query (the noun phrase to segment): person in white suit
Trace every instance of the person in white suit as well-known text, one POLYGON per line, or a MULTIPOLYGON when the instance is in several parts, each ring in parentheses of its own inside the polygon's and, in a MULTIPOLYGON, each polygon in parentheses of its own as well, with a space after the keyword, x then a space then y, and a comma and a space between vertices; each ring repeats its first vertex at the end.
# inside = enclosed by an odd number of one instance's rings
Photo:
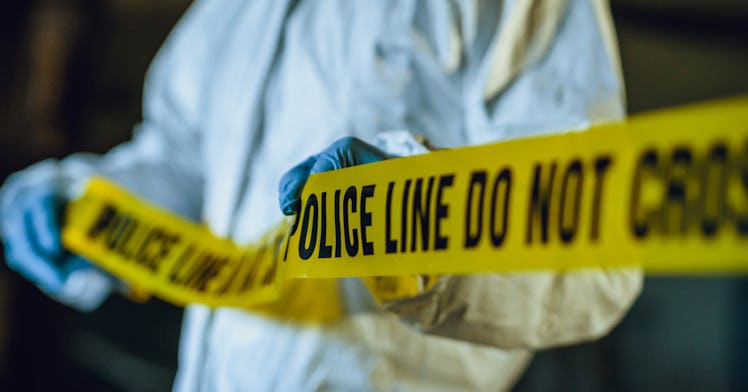
MULTIPOLYGON (((101 156, 76 154, 59 161, 47 160, 9 177, 0 194, 0 219, 8 264, 58 300, 84 310, 95 309, 114 288, 125 285, 63 248, 59 238, 61 209, 91 174, 103 175, 143 197, 182 216, 204 223, 216 234, 242 244, 255 240, 284 217, 277 203, 279 179, 291 168, 321 151, 355 155, 371 147, 390 155, 427 153, 419 139, 446 148, 583 128, 593 122, 620 119, 625 113, 622 82, 613 29, 606 2, 594 0, 415 1, 281 0, 253 1, 197 0, 172 32, 150 68, 145 85, 143 121, 136 127, 132 140, 101 156), (359 139, 354 143, 329 144, 348 135, 359 139)), ((441 277, 431 288, 414 297, 378 305, 358 279, 340 280, 338 288, 345 314, 333 323, 310 325, 237 309, 188 305, 183 324, 175 391, 290 390, 506 390, 512 386, 532 358, 533 350, 596 339, 610 331, 630 307, 641 289, 641 271, 634 269, 441 277)))

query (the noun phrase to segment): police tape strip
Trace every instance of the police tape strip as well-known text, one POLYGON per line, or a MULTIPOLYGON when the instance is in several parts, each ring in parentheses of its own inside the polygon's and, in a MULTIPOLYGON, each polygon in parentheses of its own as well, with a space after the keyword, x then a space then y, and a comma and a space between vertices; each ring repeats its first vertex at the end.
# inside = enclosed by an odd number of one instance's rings
MULTIPOLYGON (((258 242, 242 247, 214 236, 207 229, 155 208, 102 179, 92 179, 82 197, 70 204, 63 234, 65 245, 130 283, 178 304, 197 302, 215 306, 246 306, 276 298, 282 281, 298 278, 405 276, 384 284, 394 297, 417 293, 422 287, 412 277, 419 274, 453 274, 641 266, 646 272, 671 274, 746 273, 748 267, 748 96, 635 116, 621 123, 598 125, 587 130, 434 152, 310 176, 304 190, 298 220, 282 222, 258 242)), ((376 291, 374 279, 366 282, 376 291)))
POLYGON ((91 178, 82 196, 68 205, 62 236, 66 248, 85 257, 141 291, 156 294, 170 302, 182 305, 196 302, 212 306, 240 306, 274 299, 278 293, 277 250, 281 243, 287 226, 285 222, 269 232, 264 238, 248 246, 240 247, 230 241, 213 236, 208 229, 155 207, 102 178, 91 178))

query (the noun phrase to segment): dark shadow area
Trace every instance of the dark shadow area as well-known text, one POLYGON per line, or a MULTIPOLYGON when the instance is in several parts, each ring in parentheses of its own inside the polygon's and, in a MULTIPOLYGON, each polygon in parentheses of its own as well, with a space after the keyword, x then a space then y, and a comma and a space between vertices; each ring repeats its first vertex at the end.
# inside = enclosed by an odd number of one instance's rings
MULTIPOLYGON (((95 0, 61 1, 52 0, 7 3, 0 14, 0 86, 0 179, 41 159, 63 156, 76 151, 103 152, 129 137, 133 126, 141 117, 141 90, 144 75, 148 65, 168 33, 188 5, 189 1, 101 1, 95 0)), ((156 300, 138 304, 119 296, 112 296, 98 311, 83 314, 56 303, 0 262, 0 391, 162 391, 170 389, 176 368, 181 309, 156 300)))

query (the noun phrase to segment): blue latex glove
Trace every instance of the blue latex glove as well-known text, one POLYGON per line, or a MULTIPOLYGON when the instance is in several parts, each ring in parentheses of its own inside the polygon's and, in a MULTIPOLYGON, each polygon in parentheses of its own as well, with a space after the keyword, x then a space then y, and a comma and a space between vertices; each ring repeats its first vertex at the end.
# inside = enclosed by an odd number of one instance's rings
POLYGON ((89 262, 64 250, 61 239, 61 228, 64 202, 54 184, 41 184, 21 189, 3 214, 2 231, 6 260, 9 267, 34 283, 44 291, 51 295, 58 294, 68 276, 74 271, 94 268, 89 262))
POLYGON ((320 153, 310 157, 284 174, 279 183, 279 201, 282 212, 287 215, 292 215, 299 209, 301 192, 308 178, 312 174, 334 170, 352 166, 376 162, 390 158, 387 154, 355 137, 344 137, 334 142, 320 153))

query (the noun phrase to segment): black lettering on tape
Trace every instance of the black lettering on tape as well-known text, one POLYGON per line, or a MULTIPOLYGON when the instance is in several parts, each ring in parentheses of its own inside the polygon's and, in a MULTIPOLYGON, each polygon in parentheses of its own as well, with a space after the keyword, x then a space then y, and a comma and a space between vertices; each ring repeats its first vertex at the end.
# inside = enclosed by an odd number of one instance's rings
POLYGON ((512 178, 511 171, 508 167, 501 170, 494 180, 492 188, 490 218, 491 240, 494 247, 501 247, 507 234, 508 225, 511 189, 511 184, 512 178), (497 228, 497 215, 498 199, 500 192, 500 188, 503 188, 502 206, 501 213, 501 227, 497 228))
POLYGON ((201 291, 205 290, 209 281, 220 272, 220 269, 228 262, 228 258, 219 256, 205 249, 198 253, 193 249, 189 249, 187 253, 183 253, 177 263, 171 271, 169 275, 169 279, 176 284, 192 289, 201 291))
POLYGON ((408 179, 405 183, 402 197, 401 210, 401 228, 400 245, 401 243, 400 252, 402 253, 406 253, 406 246, 408 235, 407 219, 408 217, 408 208, 409 194, 412 180, 408 179))
POLYGON ((392 221, 391 217, 392 211, 392 195, 395 182, 389 182, 387 190, 386 199, 385 224, 385 234, 386 246, 385 253, 389 254, 397 252, 397 241, 392 239, 392 221))
MULTIPOLYGON (((745 141, 742 152, 740 156, 738 167, 738 173, 743 192, 743 202, 748 198, 748 140, 745 141)), ((736 225, 738 235, 742 237, 744 236, 748 236, 748 210, 747 210, 737 212, 736 225)), ((743 207, 745 207, 745 203, 743 203, 743 207)))
POLYGON ((194 282, 193 287, 200 292, 205 292, 210 282, 218 276, 222 268, 228 263, 229 259, 228 257, 218 257, 218 255, 214 255, 206 264, 194 282))
POLYGON ((321 206, 320 219, 321 223, 320 232, 320 247, 318 255, 319 259, 326 258, 330 258, 332 255, 332 246, 327 243, 327 203, 326 196, 327 192, 322 192, 320 200, 321 200, 321 206))
POLYGON ((94 223, 87 232, 87 234, 90 239, 94 239, 106 230, 110 229, 115 217, 117 216, 117 212, 116 208, 112 205, 108 203, 104 205, 94 223))
POLYGON ((629 226, 635 238, 643 239, 649 234, 649 222, 647 218, 649 216, 646 211, 641 207, 642 187, 642 182, 646 179, 647 175, 656 175, 658 166, 658 155, 655 149, 648 149, 642 154, 637 162, 632 183, 629 207, 629 226))
POLYGON ((116 251, 126 258, 130 259, 131 256, 122 252, 122 245, 131 232, 133 222, 131 217, 119 214, 113 218, 112 229, 107 232, 105 239, 105 243, 108 249, 116 251))
POLYGON ((701 173, 702 177, 700 189, 700 198, 699 202, 701 215, 700 224, 701 233, 706 237, 712 237, 716 235, 718 231, 720 222, 725 218, 725 213, 727 197, 729 168, 728 152, 727 145, 718 143, 711 147, 707 156, 701 173))
POLYGON ((692 153, 688 147, 677 147, 673 152, 668 169, 667 180, 667 185, 665 195, 665 200, 661 210, 661 222, 660 224, 661 234, 666 235, 677 232, 684 236, 687 233, 690 209, 688 205, 688 185, 689 179, 692 175, 692 169, 693 157, 692 153))
POLYGON ((343 202, 343 221, 345 242, 347 254, 352 257, 358 253, 358 232, 355 228, 350 230, 349 221, 349 215, 353 212, 357 212, 356 204, 357 194, 355 186, 351 186, 345 191, 343 202))
POLYGON ((421 178, 417 179, 414 187, 413 198, 412 225, 411 252, 416 251, 416 246, 418 234, 418 228, 420 225, 421 233, 421 250, 425 251, 429 249, 430 219, 431 203, 432 193, 435 177, 429 176, 425 199, 422 195, 423 179, 421 178))
POLYGON ((583 168, 581 160, 577 159, 570 163, 565 172, 562 179, 558 220, 559 224, 559 233, 562 243, 568 243, 572 242, 576 234, 578 226, 583 182, 583 168), (570 188, 569 183, 575 182, 577 186, 570 188), (571 199, 571 212, 569 212, 568 200, 571 199), (571 222, 569 223, 568 216, 571 216, 571 222))
POLYGON ((310 194, 307 200, 304 211, 299 241, 299 255, 301 259, 305 260, 310 258, 314 252, 316 241, 319 209, 316 195, 310 194), (309 247, 306 246, 308 232, 309 234, 309 247), (309 222, 310 214, 312 218, 311 230, 309 222))
POLYGON ((363 255, 372 255, 374 252, 373 247, 373 243, 367 240, 366 228, 372 225, 371 213, 366 210, 366 200, 374 196, 375 185, 367 185, 362 187, 361 192, 360 205, 361 203, 360 212, 360 221, 361 243, 363 255))
POLYGON ((483 169, 472 173, 468 189, 465 217, 465 227, 464 248, 472 248, 478 245, 483 229, 483 209, 485 190, 487 178, 487 173, 483 169), (476 201, 474 195, 476 187, 479 188, 476 201), (476 223, 472 224, 474 215, 476 223), (477 208, 474 208, 474 200, 476 205, 477 208), (476 211, 475 215, 472 210, 476 211))
POLYGON ((148 232, 135 255, 135 260, 139 263, 147 266, 152 271, 156 271, 157 267, 155 259, 163 257, 163 250, 161 250, 157 256, 153 252, 152 247, 158 243, 164 241, 165 234, 159 228, 154 228, 148 232))
POLYGON ((246 261, 247 252, 242 252, 237 258, 233 259, 233 262, 229 263, 232 267, 230 271, 226 274, 226 278, 221 286, 213 291, 217 295, 223 295, 227 293, 233 284, 233 283, 237 281, 241 267, 246 261))
POLYGON ((341 237, 340 208, 340 198, 341 190, 335 190, 334 203, 334 215, 335 237, 335 257, 337 258, 341 257, 342 242, 341 237))
POLYGON ((259 258, 255 258, 250 261, 250 267, 247 271, 246 275, 245 275, 239 290, 239 292, 245 292, 251 290, 254 286, 255 282, 255 278, 257 277, 261 259, 259 258))
POLYGON ((531 244, 533 240, 534 227, 536 219, 539 220, 541 235, 541 243, 547 243, 548 241, 550 206, 556 168, 556 162, 552 162, 549 169, 549 173, 547 183, 543 187, 542 174, 542 165, 539 163, 535 165, 534 176, 531 192, 530 203, 528 211, 526 243, 531 244))
POLYGON ((196 250, 196 246, 193 244, 189 244, 184 250, 179 257, 168 275, 170 281, 174 283, 179 284, 180 280, 180 273, 189 263, 189 261, 192 257, 196 250))
POLYGON ((594 242, 599 239, 599 230, 602 212, 601 210, 605 175, 612 163, 612 158, 609 156, 600 156, 595 161, 595 175, 590 229, 590 239, 594 242))
POLYGON ((266 286, 272 284, 275 280, 277 267, 273 264, 270 264, 262 280, 262 285, 266 286))
POLYGON ((442 235, 441 226, 442 221, 448 217, 449 211, 449 206, 443 200, 444 192, 453 185, 454 178, 454 174, 450 174, 446 175, 442 175, 439 179, 439 185, 437 190, 435 216, 434 245, 434 250, 443 250, 448 248, 449 239, 446 235, 442 235))

